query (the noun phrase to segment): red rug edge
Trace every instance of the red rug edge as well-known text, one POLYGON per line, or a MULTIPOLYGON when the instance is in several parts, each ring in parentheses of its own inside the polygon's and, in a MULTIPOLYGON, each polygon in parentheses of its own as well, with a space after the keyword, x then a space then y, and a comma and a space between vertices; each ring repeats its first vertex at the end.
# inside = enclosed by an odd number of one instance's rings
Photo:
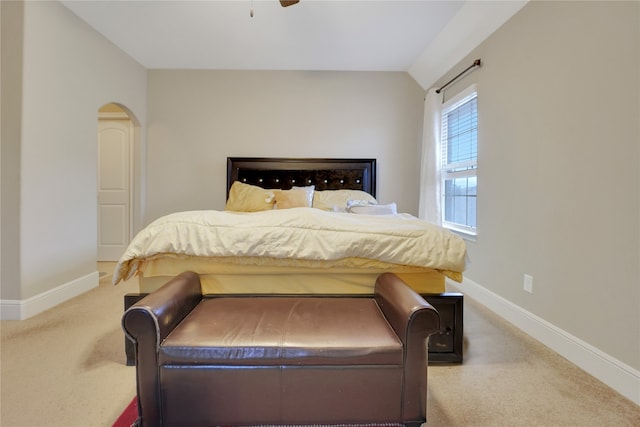
POLYGON ((137 397, 134 397, 132 401, 128 405, 117 419, 113 424, 112 427, 131 427, 136 421, 138 417, 137 397))

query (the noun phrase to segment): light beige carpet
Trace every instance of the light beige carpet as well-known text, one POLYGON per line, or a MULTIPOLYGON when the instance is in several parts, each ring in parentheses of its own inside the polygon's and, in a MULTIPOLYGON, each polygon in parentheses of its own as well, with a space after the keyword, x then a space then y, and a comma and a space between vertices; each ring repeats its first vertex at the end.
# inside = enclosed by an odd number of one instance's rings
POLYGON ((428 366, 428 393, 427 402, 429 426, 502 426, 506 427, 529 426, 567 427, 606 426, 640 426, 640 407, 616 392, 471 299, 465 297, 464 318, 464 364, 455 366, 428 366))
MULTIPOLYGON (((120 327, 124 294, 137 290, 135 280, 114 287, 110 283, 113 264, 99 264, 99 269, 110 273, 102 277, 98 288, 37 316, 23 321, 2 321, 0 348, 0 427, 63 427, 110 426, 135 394, 135 368, 125 366, 124 339, 120 327)), ((465 302, 465 362, 461 365, 433 365, 428 368, 428 426, 640 426, 640 407, 626 399, 467 298, 465 302)))
MULTIPOLYGON (((119 325, 123 310, 123 295, 129 292, 135 292, 138 284, 133 281, 115 287, 110 285, 112 268, 100 280, 99 287, 36 316, 22 321, 0 321, 1 340, 0 345, 0 427, 110 426, 135 395, 135 370, 127 366, 123 350, 124 338, 119 325)), ((107 271, 113 264, 108 264, 101 271, 107 271)))

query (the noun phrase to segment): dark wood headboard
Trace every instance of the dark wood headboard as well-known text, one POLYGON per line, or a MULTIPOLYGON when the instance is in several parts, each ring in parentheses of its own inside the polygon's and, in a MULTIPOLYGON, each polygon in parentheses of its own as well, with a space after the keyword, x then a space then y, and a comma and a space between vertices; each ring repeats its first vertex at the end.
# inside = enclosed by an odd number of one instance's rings
POLYGON ((231 157, 227 159, 227 198, 233 182, 238 181, 271 189, 289 189, 294 186, 300 186, 315 185, 315 190, 356 189, 366 191, 374 197, 376 196, 376 159, 342 159, 320 158, 264 158, 231 157))

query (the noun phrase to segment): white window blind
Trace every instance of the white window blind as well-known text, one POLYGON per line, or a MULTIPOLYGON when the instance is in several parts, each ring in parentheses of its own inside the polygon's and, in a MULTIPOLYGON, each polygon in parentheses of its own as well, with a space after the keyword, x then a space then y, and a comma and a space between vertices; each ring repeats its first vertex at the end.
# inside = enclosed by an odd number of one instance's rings
POLYGON ((477 177, 477 157, 478 153, 477 142, 478 123, 477 116, 477 94, 474 85, 444 105, 442 115, 441 143, 442 199, 443 226, 469 234, 476 235, 477 177))

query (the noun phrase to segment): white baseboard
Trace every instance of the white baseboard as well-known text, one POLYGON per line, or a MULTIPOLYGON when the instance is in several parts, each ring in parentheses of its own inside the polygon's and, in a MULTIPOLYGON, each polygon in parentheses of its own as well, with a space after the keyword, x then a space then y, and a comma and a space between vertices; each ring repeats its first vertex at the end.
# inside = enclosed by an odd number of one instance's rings
POLYGON ((463 290, 465 295, 485 306, 543 344, 555 351, 568 360, 635 403, 640 406, 640 372, 591 345, 487 289, 470 279, 464 278, 463 284, 450 283, 457 289, 463 290))
POLYGON ((97 271, 66 283, 55 288, 24 300, 0 300, 0 320, 23 320, 36 315, 74 297, 86 292, 98 286, 99 280, 99 274, 97 271))

